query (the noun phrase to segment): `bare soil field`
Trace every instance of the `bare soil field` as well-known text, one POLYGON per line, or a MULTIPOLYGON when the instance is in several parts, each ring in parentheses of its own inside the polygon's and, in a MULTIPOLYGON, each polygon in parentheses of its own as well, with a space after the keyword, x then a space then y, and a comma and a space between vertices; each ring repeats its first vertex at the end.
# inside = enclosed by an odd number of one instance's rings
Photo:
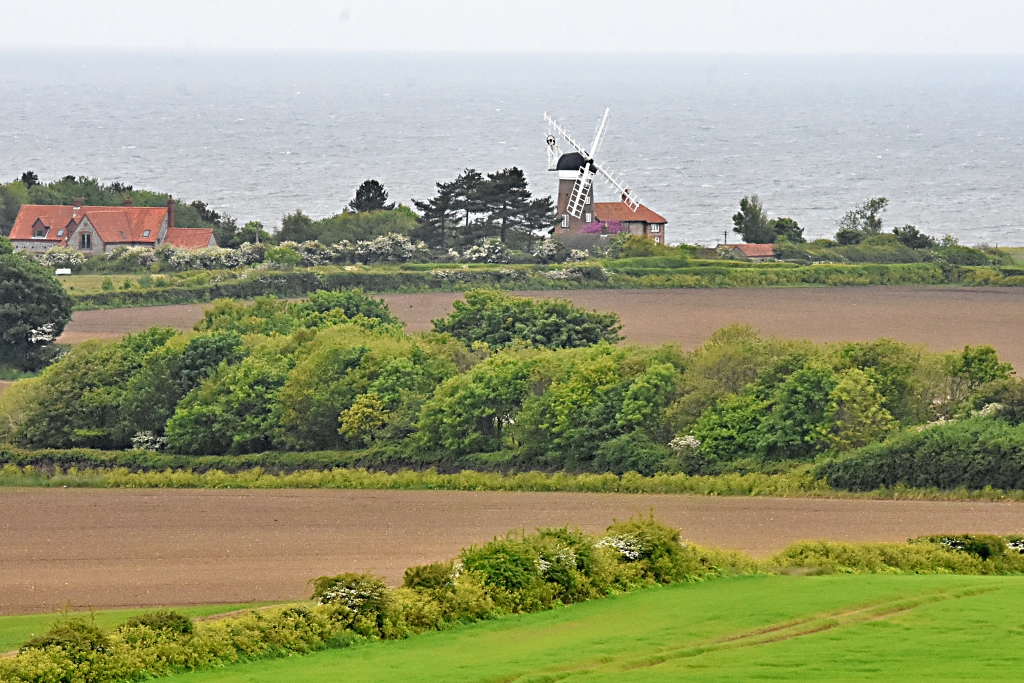
POLYGON ((660 520, 681 528, 683 537, 699 544, 742 550, 763 557, 797 540, 823 538, 848 541, 900 541, 923 534, 966 532, 1010 534, 1024 531, 1024 504, 1013 503, 790 499, 555 493, 300 490, 182 490, 0 489, 0 614, 52 611, 65 603, 96 608, 282 600, 308 598, 308 581, 317 576, 348 571, 377 573, 398 584, 406 566, 452 558, 463 547, 515 529, 568 524, 596 534, 614 519, 653 511, 660 520))
MULTIPOLYGON (((735 323, 749 324, 766 335, 819 341, 870 340, 884 337, 926 345, 933 351, 947 351, 967 345, 993 344, 1002 358, 1024 372, 1024 288, 825 287, 813 288, 678 290, 573 290, 558 292, 526 292, 521 294, 538 297, 565 297, 586 308, 619 313, 628 342, 651 344, 677 342, 689 350, 704 342, 716 329, 735 323)), ((170 306, 76 312, 59 341, 73 344, 92 338, 115 338, 159 324, 188 329, 202 317, 202 305, 170 306)), ((459 293, 384 294, 394 313, 406 323, 409 331, 429 330, 431 320, 448 314, 459 293)))

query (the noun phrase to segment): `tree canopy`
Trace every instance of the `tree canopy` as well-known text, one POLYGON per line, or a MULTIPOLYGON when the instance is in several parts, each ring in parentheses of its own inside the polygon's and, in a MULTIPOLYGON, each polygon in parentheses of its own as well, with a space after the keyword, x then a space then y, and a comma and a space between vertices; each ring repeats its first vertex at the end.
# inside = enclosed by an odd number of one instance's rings
POLYGON ((528 183, 522 169, 511 167, 485 176, 474 169, 467 169, 450 183, 436 183, 437 194, 429 200, 414 200, 414 204, 422 213, 416 235, 434 249, 465 248, 485 238, 494 237, 510 247, 529 249, 540 232, 551 228, 555 222, 555 208, 550 197, 534 198, 528 187, 528 183))
POLYGON ((24 371, 33 371, 44 367, 58 352, 52 341, 60 335, 71 316, 72 299, 49 270, 21 255, 13 253, 11 242, 0 236, 0 364, 24 371))
POLYGON ((520 343, 526 343, 545 348, 575 348, 593 345, 602 341, 614 343, 620 340, 621 323, 616 313, 589 312, 561 299, 532 299, 508 295, 500 291, 478 289, 465 292, 465 301, 454 301, 454 312, 447 317, 433 321, 434 330, 451 334, 468 345, 478 342, 486 343, 490 347, 501 348, 520 343))
POLYGON ((769 220, 766 212, 758 196, 758 195, 745 196, 740 202, 740 211, 733 215, 734 231, 743 237, 744 242, 754 244, 763 244, 774 243, 778 238, 783 238, 793 243, 801 243, 805 241, 803 237, 803 230, 794 219, 785 217, 769 220))
POLYGON ((369 178, 357 188, 355 198, 349 202, 349 208, 356 213, 365 213, 379 211, 387 211, 395 208, 395 203, 388 203, 388 192, 380 182, 369 178))
POLYGON ((835 236, 836 241, 842 245, 848 245, 857 244, 867 237, 881 234, 883 228, 882 213, 887 209, 888 199, 884 197, 877 197, 868 200, 858 207, 845 213, 838 225, 838 230, 835 236))

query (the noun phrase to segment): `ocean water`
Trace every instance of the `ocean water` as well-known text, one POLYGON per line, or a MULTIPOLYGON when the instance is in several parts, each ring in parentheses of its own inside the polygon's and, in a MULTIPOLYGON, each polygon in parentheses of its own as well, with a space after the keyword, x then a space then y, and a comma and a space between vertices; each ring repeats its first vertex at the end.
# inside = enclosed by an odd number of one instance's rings
MULTIPOLYGON (((587 145, 604 106, 612 109, 611 125, 599 160, 619 172, 644 203, 667 218, 669 241, 708 244, 720 242, 742 195, 759 193, 770 215, 795 217, 810 237, 830 236, 843 212, 874 195, 890 198, 887 226, 912 224, 933 235, 953 234, 966 244, 1024 245, 1024 57, 682 56, 383 54, 148 54, 0 51, 0 179, 10 179, 31 168, 47 181, 68 174, 94 176, 203 201, 240 219, 278 226, 282 215, 299 208, 317 217, 341 211, 362 179, 378 178, 401 203, 430 196, 435 185, 470 167, 486 172, 514 165, 524 169, 536 194, 554 194, 558 181, 546 168, 544 111, 549 112, 587 145)), ((616 198, 599 183, 598 201, 616 198)))

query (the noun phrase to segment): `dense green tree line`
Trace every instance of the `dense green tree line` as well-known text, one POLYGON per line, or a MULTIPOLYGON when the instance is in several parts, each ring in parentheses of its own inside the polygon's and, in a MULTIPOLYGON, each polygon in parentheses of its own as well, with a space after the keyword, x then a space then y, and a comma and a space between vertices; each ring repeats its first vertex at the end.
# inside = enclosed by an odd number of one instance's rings
POLYGON ((525 300, 494 292, 472 292, 450 317, 436 321, 433 333, 407 334, 381 301, 352 292, 317 292, 304 302, 289 302, 267 297, 252 302, 218 301, 191 334, 156 328, 115 343, 90 342, 77 347, 37 378, 22 382, 5 393, 0 411, 0 435, 25 447, 90 447, 116 449, 165 444, 170 452, 189 455, 240 454, 276 449, 297 451, 369 449, 383 457, 446 467, 504 467, 578 471, 711 473, 778 469, 788 462, 809 462, 854 450, 928 423, 957 419, 983 408, 1000 420, 1024 411, 1024 391, 989 346, 940 355, 890 340, 827 345, 762 338, 746 327, 725 328, 691 354, 674 345, 655 347, 615 345, 619 322, 612 316, 578 310, 566 302, 525 300))

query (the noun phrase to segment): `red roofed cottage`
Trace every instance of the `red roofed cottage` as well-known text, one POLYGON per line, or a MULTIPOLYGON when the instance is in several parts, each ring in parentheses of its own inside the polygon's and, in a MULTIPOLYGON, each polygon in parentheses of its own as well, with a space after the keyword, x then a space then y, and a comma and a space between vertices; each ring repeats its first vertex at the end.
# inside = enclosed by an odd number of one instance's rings
POLYGON ((71 246, 86 255, 103 254, 119 246, 146 247, 155 248, 164 244, 191 249, 216 245, 211 228, 174 228, 174 202, 169 196, 167 207, 134 207, 128 199, 123 206, 85 206, 80 201, 71 206, 47 205, 22 205, 15 221, 9 237, 16 249, 39 254, 54 246, 71 246))

